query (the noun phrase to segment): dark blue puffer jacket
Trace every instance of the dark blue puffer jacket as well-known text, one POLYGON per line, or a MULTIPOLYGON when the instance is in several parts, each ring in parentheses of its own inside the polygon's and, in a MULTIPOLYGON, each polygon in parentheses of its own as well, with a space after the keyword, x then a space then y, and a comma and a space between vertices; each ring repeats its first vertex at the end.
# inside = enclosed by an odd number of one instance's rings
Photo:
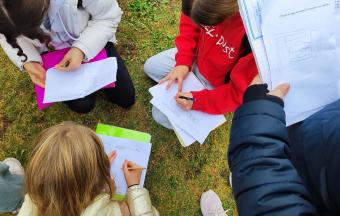
POLYGON ((277 216, 316 215, 316 211, 311 201, 311 196, 304 185, 300 176, 290 161, 290 152, 288 134, 285 124, 285 114, 281 106, 275 103, 264 100, 249 102, 240 107, 235 113, 231 133, 230 144, 228 154, 228 160, 232 175, 233 190, 240 216, 264 215, 277 216))
POLYGON ((289 131, 294 135, 291 139, 292 158, 296 167, 303 178, 303 180, 308 190, 311 191, 313 201, 317 209, 319 215, 340 215, 340 100, 328 106, 320 112, 314 115, 305 121, 299 126, 294 128, 295 131, 289 131))

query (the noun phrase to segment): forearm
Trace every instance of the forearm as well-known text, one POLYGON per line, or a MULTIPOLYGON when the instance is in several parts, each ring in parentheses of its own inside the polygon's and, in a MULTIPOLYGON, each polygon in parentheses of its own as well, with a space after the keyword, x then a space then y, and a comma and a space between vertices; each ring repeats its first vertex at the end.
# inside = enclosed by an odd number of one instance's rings
POLYGON ((151 200, 149 194, 149 192, 145 189, 138 186, 133 186, 128 189, 127 198, 127 202, 132 216, 158 216, 159 214, 157 210, 152 206, 151 200))
POLYGON ((289 151, 287 130, 285 124, 285 115, 282 107, 276 103, 263 100, 257 101, 244 104, 235 114, 231 134, 230 145, 228 155, 229 164, 232 174, 233 188, 240 216, 241 215, 315 215, 315 210, 310 200, 310 195, 305 188, 299 175, 289 159, 289 151))
POLYGON ((72 46, 81 49, 86 56, 86 60, 90 60, 96 56, 115 35, 123 13, 116 0, 99 0, 95 1, 89 0, 83 0, 83 5, 87 11, 91 14, 91 20, 89 20, 88 25, 81 34, 79 39, 72 46))

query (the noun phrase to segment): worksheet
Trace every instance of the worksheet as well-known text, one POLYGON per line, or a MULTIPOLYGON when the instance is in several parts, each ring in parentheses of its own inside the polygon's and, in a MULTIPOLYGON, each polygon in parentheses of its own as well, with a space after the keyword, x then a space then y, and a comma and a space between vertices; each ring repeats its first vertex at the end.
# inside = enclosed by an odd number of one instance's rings
POLYGON ((104 145, 105 151, 109 156, 115 149, 117 152, 117 157, 113 163, 111 167, 111 175, 113 176, 116 188, 116 194, 121 195, 126 195, 127 191, 127 186, 122 167, 125 159, 133 162, 144 168, 142 175, 140 186, 143 187, 144 185, 148 164, 151 152, 151 144, 132 140, 97 134, 100 138, 104 145))
POLYGON ((263 82, 268 84, 269 89, 272 89, 272 85, 271 78, 270 68, 268 60, 262 33, 262 19, 261 14, 262 0, 238 0, 240 11, 241 16, 244 24, 246 26, 246 30, 248 37, 249 42, 252 48, 260 75, 263 82))
POLYGON ((261 11, 262 29, 263 39, 270 67, 271 79, 273 88, 283 83, 288 83, 292 86, 289 93, 285 98, 285 108, 287 116, 287 124, 291 125, 301 120, 301 116, 308 117, 306 114, 311 115, 313 110, 318 110, 326 105, 331 103, 339 98, 339 65, 335 27, 334 4, 334 0, 286 0, 282 1, 262 0, 261 11))
MULTIPOLYGON (((164 84, 154 86, 149 90, 153 97, 151 103, 158 108, 169 118, 172 123, 181 128, 185 130, 187 134, 188 134, 202 144, 211 132, 226 121, 224 115, 212 115, 202 112, 193 110, 189 111, 186 111, 179 107, 176 102, 175 97, 178 91, 178 85, 174 84, 168 91, 166 88, 167 83, 162 83, 164 84)), ((183 92, 199 91, 204 89, 204 87, 193 73, 189 73, 188 77, 184 80, 183 85, 183 92)))
POLYGON ((47 103, 67 101, 82 98, 93 93, 106 86, 116 81, 117 67, 117 61, 115 57, 111 57, 103 60, 85 64, 83 64, 77 69, 73 71, 67 72, 60 71, 54 68, 48 69, 46 76, 46 83, 44 99, 43 103, 47 103))

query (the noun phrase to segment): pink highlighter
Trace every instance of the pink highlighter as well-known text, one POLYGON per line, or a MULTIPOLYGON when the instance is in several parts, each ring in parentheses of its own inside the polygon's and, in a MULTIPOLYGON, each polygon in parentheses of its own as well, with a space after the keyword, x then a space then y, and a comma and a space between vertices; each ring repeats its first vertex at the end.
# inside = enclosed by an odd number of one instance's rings
MULTIPOLYGON (((51 68, 52 68, 60 62, 64 57, 70 49, 70 48, 60 50, 51 52, 42 55, 43 66, 46 71, 51 68)), ((36 98, 37 103, 39 111, 40 110, 44 110, 53 105, 53 103, 48 103, 44 104, 43 101, 44 97, 45 89, 36 85, 35 84, 36 98)), ((82 64, 99 61, 107 58, 107 54, 104 48, 97 56, 90 61, 82 64)), ((115 83, 113 83, 103 88, 111 88, 115 87, 115 83)))

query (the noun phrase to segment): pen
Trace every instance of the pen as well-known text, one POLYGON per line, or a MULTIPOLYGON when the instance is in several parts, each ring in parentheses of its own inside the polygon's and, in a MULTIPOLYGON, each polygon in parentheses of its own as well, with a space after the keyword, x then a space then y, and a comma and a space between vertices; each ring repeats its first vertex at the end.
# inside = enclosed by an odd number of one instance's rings
POLYGON ((195 99, 193 98, 188 97, 184 96, 179 96, 180 99, 182 99, 190 101, 195 101, 195 99))

